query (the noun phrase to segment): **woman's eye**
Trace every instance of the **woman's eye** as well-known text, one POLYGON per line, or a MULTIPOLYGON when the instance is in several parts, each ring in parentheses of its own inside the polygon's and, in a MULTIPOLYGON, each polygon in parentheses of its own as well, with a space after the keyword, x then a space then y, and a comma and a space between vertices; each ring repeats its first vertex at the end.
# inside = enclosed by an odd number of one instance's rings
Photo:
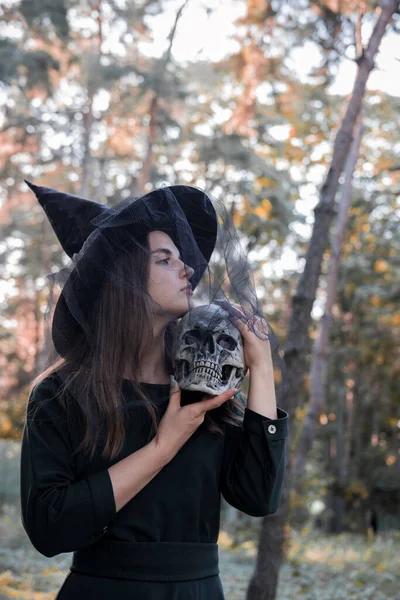
POLYGON ((158 264, 165 263, 163 264, 168 264, 169 258, 165 258, 167 259, 163 259, 159 261, 158 260, 158 264))

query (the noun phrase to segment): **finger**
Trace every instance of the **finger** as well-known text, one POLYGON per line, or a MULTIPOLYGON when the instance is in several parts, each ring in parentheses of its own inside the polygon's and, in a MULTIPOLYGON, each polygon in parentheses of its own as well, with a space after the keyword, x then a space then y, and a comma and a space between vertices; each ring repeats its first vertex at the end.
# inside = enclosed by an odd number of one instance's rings
POLYGON ((170 402, 172 399, 172 402, 178 404, 176 405, 180 406, 181 395, 181 391, 178 382, 175 380, 173 375, 171 375, 170 378, 170 402))
POLYGON ((221 306, 228 314, 234 326, 242 333, 244 325, 243 321, 244 317, 246 319, 246 315, 232 304, 224 300, 215 300, 214 302, 221 306))
POLYGON ((213 301, 214 303, 219 305, 225 310, 230 313, 237 314, 238 317, 242 317, 244 316, 244 312, 238 308, 235 308, 240 306, 223 299, 217 299, 213 301))

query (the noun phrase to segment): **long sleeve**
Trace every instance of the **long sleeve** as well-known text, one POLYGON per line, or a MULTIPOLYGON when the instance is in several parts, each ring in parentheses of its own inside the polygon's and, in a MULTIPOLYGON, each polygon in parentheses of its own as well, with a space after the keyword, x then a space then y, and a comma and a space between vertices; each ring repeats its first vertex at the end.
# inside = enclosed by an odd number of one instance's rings
POLYGON ((21 513, 23 526, 33 545, 39 552, 48 557, 54 556, 60 553, 73 551, 91 544, 99 538, 116 513, 114 497, 111 480, 107 469, 92 473, 80 480, 76 478, 73 450, 68 432, 68 424, 61 404, 55 396, 57 385, 54 378, 49 377, 37 385, 28 400, 27 413, 27 422, 24 428, 21 451, 20 479, 21 483, 21 513))
POLYGON ((222 495, 230 505, 251 516, 263 516, 274 513, 278 509, 281 498, 286 461, 285 449, 288 432, 288 416, 286 412, 278 408, 278 419, 270 419, 246 407, 242 427, 227 425, 226 429, 220 487, 222 495))

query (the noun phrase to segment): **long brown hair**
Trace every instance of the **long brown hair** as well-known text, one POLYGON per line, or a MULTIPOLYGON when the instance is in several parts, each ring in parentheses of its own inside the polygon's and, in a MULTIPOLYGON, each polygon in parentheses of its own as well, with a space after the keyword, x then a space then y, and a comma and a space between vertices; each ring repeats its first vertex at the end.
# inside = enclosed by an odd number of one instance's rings
MULTIPOLYGON (((68 396, 63 393, 67 388, 74 390, 73 396, 80 407, 84 426, 84 437, 75 452, 89 453, 92 459, 100 443, 100 423, 106 426, 106 437, 102 453, 103 458, 112 460, 122 451, 126 434, 126 421, 121 400, 121 386, 127 359, 130 361, 130 379, 137 397, 142 400, 152 422, 153 428, 150 435, 157 432, 158 424, 156 405, 143 392, 138 378, 141 359, 153 344, 152 326, 154 305, 149 295, 143 294, 147 287, 150 263, 148 236, 143 236, 141 244, 136 244, 133 250, 120 253, 114 263, 116 280, 132 282, 131 286, 115 285, 111 279, 107 279, 92 310, 94 343, 91 347, 82 335, 82 341, 67 355, 54 361, 31 382, 30 393, 38 383, 55 373, 62 374, 62 383, 56 394, 68 411, 68 396)), ((214 411, 206 413, 204 423, 210 431, 223 434, 219 421, 238 426, 242 423, 244 409, 239 400, 231 399, 214 411)), ((164 340, 166 367, 169 372, 173 372, 172 355, 172 341, 177 320, 169 322, 165 331, 164 340)))

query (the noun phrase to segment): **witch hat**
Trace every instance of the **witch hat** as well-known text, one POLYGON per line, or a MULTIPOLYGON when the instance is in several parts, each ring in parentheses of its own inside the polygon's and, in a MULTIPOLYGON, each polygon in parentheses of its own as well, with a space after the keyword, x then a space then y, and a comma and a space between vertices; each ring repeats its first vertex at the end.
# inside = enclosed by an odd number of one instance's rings
POLYGON ((194 270, 190 281, 192 289, 196 287, 205 271, 216 243, 218 222, 216 213, 211 200, 204 191, 191 186, 177 185, 157 189, 142 197, 126 199, 112 207, 84 198, 37 185, 25 180, 44 210, 63 249, 74 263, 64 270, 68 274, 55 308, 52 325, 52 338, 56 351, 63 357, 82 339, 82 335, 91 336, 91 315, 93 304, 107 276, 112 276, 113 266, 117 253, 128 249, 151 230, 160 230, 168 233, 181 253, 182 260, 194 270))

